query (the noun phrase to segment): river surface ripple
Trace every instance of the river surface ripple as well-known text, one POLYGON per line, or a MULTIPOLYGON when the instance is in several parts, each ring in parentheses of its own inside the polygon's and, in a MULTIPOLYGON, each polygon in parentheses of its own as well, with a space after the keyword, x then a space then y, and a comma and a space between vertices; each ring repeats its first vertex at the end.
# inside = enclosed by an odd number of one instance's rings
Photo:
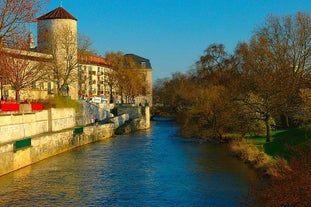
POLYGON ((249 187, 257 182, 255 173, 242 163, 229 155, 228 151, 225 146, 202 143, 195 140, 181 139, 177 133, 177 128, 172 122, 153 122, 150 130, 137 132, 129 135, 124 135, 88 145, 66 152, 4 176, 0 177, 0 206, 129 206, 222 206, 242 206, 241 202, 247 195, 249 187))

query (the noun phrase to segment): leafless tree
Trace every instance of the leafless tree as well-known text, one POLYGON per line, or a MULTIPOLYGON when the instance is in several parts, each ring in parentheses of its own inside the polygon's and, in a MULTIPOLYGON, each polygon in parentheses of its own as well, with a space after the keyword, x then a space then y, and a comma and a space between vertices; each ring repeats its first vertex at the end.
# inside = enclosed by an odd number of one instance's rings
POLYGON ((3 40, 9 41, 10 37, 15 36, 23 31, 23 27, 24 27, 26 22, 35 22, 35 17, 38 11, 45 5, 46 5, 49 0, 2 0, 0 3, 0 42, 5 41, 3 40))
POLYGON ((55 35, 52 37, 48 37, 50 35, 48 32, 46 33, 47 37, 50 41, 46 43, 46 52, 52 55, 53 57, 52 63, 50 67, 49 74, 50 79, 55 85, 55 93, 58 95, 68 95, 68 85, 78 81, 78 68, 77 51, 76 38, 77 40, 76 34, 72 33, 71 29, 68 25, 64 25, 57 33, 57 38, 55 35))
POLYGON ((28 45, 29 41, 26 37, 16 36, 14 42, 16 43, 14 48, 0 48, 0 74, 1 78, 6 80, 6 81, 15 91, 15 96, 16 100, 20 101, 20 91, 23 89, 28 88, 37 81, 46 79, 46 69, 48 65, 47 61, 49 61, 47 57, 42 57, 36 53, 30 52, 28 45))

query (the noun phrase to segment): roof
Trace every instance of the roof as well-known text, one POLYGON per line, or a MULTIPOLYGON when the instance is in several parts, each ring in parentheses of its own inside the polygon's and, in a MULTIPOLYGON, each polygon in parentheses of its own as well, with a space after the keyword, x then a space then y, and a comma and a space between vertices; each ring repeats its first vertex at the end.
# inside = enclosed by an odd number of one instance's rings
POLYGON ((102 57, 94 55, 79 54, 78 57, 78 63, 81 64, 92 64, 100 66, 111 67, 111 63, 106 59, 102 57))
POLYGON ((55 9, 46 14, 43 15, 37 18, 37 20, 56 19, 67 19, 78 20, 67 11, 64 8, 60 7, 59 7, 55 9))
POLYGON ((138 65, 142 65, 143 62, 144 64, 145 68, 152 69, 152 67, 149 59, 144 58, 139 56, 135 54, 127 54, 124 56, 132 58, 138 65))

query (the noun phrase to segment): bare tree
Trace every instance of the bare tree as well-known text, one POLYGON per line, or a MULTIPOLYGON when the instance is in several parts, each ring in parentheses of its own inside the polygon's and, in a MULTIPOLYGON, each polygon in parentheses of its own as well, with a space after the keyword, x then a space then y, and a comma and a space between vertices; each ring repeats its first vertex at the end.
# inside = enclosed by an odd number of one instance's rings
POLYGON ((13 34, 14 37, 18 34, 20 34, 23 29, 24 25, 24 23, 29 22, 33 22, 35 21, 35 17, 37 13, 49 0, 3 0, 1 1, 0 2, 0 42, 2 42, 5 38, 7 42, 13 34))
POLYGON ((47 67, 47 63, 43 60, 46 60, 40 56, 36 53, 33 53, 28 50, 28 40, 22 37, 16 36, 14 42, 16 43, 14 48, 0 48, 0 74, 2 78, 6 80, 7 83, 11 85, 11 86, 15 91, 15 96, 16 100, 20 101, 20 91, 31 86, 35 82, 40 80, 44 80, 46 76, 45 68, 47 67))
MULTIPOLYGON (((68 95, 69 85, 78 81, 78 68, 77 53, 76 38, 77 40, 76 34, 73 33, 68 25, 64 25, 57 33, 57 37, 55 36, 47 38, 51 40, 47 43, 46 48, 47 52, 53 56, 53 58, 49 74, 50 80, 54 82, 55 86, 56 94, 59 95, 68 95)), ((48 31, 45 35, 49 35, 48 31)))
POLYGON ((78 54, 81 55, 96 55, 96 51, 93 49, 92 48, 92 42, 90 38, 88 36, 81 33, 78 33, 78 54))

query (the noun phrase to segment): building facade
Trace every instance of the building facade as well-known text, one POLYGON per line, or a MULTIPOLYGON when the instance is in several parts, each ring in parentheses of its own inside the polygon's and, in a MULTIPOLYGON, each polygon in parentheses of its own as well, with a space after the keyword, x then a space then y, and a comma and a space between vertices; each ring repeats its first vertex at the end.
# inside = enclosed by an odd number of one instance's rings
MULTIPOLYGON (((31 99, 33 100, 44 99, 57 94, 67 95, 73 99, 78 99, 96 97, 101 97, 109 102, 110 93, 113 93, 113 97, 117 97, 117 88, 112 89, 108 86, 107 79, 107 75, 113 72, 112 68, 108 61, 104 58, 96 55, 82 54, 78 54, 77 35, 77 19, 62 7, 59 7, 37 18, 37 41, 38 39, 37 47, 33 47, 33 41, 30 45, 32 48, 23 58, 32 61, 39 62, 44 59, 45 65, 48 69, 43 71, 49 71, 48 78, 44 80, 33 82, 31 87, 24 89, 21 93, 21 100, 31 99)), ((132 57, 140 67, 132 71, 142 76, 147 92, 144 96, 137 97, 137 103, 147 102, 152 103, 152 71, 150 61, 146 59, 133 54, 126 55, 132 57)), ((1 96, 5 96, 6 99, 14 99, 14 91, 10 85, 1 80, 1 96)))
POLYGON ((132 69, 134 73, 141 77, 141 79, 145 88, 144 90, 145 94, 137 97, 135 99, 135 103, 143 103, 148 102, 151 106, 152 104, 152 86, 153 88, 152 81, 152 67, 149 59, 144 58, 134 54, 126 54, 125 56, 133 59, 138 67, 137 69, 132 69))
POLYGON ((78 90, 79 98, 82 99, 94 97, 103 97, 106 102, 110 102, 109 97, 110 92, 109 87, 107 83, 107 78, 108 74, 112 72, 111 66, 107 60, 102 57, 91 55, 79 55, 78 60, 78 90))

